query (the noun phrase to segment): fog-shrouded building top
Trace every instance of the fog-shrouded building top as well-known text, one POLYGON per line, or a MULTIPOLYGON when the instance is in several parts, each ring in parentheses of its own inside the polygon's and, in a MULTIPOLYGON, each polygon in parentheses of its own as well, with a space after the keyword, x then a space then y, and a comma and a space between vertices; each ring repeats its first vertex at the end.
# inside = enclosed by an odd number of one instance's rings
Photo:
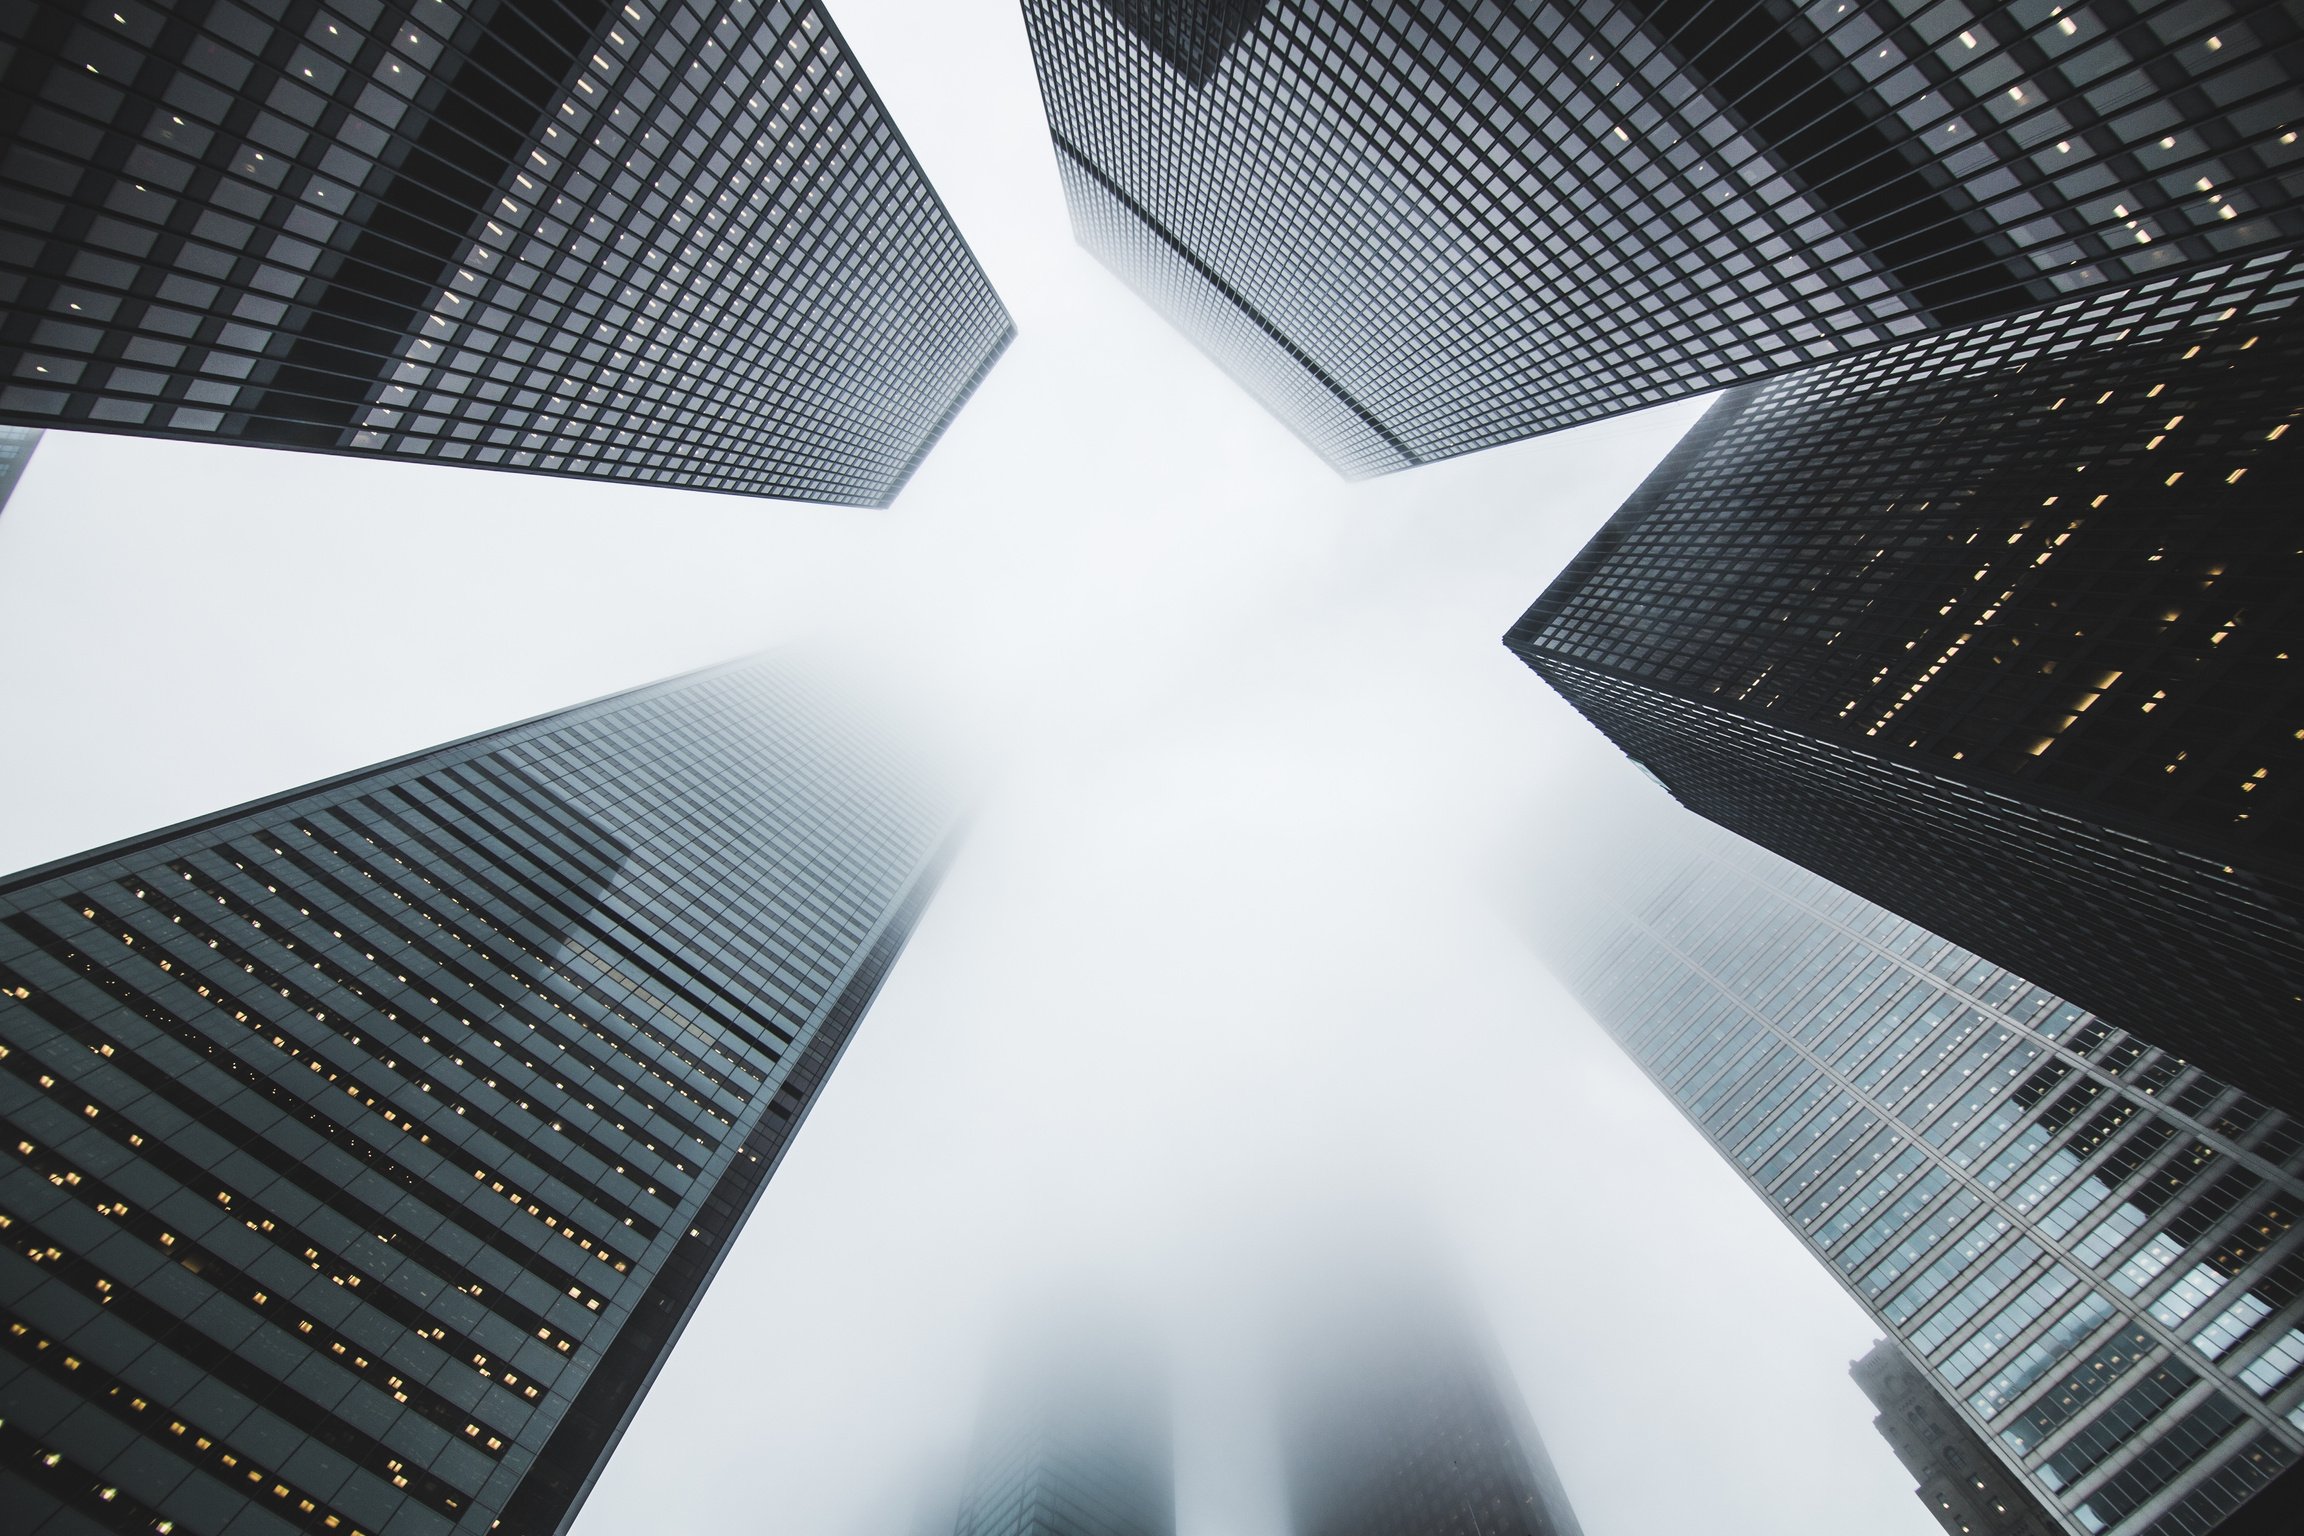
POLYGON ((1917 340, 1725 394, 1505 637, 1511 648, 1689 807, 2295 1112, 2304 1105, 2304 596, 2295 507, 2304 505, 2302 259, 2284 251, 1917 340))
POLYGON ((2304 109, 2294 12, 2273 3, 1947 4, 1905 0, 1624 0, 1510 6, 1451 0, 1026 0, 1023 7, 1076 234, 1344 474, 1379 474, 1786 370, 1860 349, 2304 236, 2304 109))
POLYGON ((1014 334, 1007 313, 827 14, 814 0, 321 0, 291 7, 249 0, 11 7, 0 183, 0 420, 419 459, 836 503, 886 504, 1014 334))
POLYGON ((769 657, 661 682, 109 847, 0 882, 0 1346, 0 1503, 15 1531, 344 1536, 549 1536, 566 1528, 915 924, 950 845, 942 791, 798 664, 769 657))
POLYGON ((1418 1260, 1372 1259, 1327 1266, 1292 1298, 1277 1351, 1279 1429, 1294 1536, 1581 1536, 1581 1529, 1520 1393, 1468 1299, 1418 1260))
POLYGON ((7 503, 38 445, 41 435, 39 430, 0 426, 0 510, 4 510, 7 503))
POLYGON ((1761 849, 1661 806, 1645 828, 1595 822, 1534 889, 1533 939, 1561 980, 1912 1361, 2007 1470, 2075 1536, 2201 1536, 2238 1512, 2296 1499, 2304 1414, 2304 1126, 2154 1045, 1761 849))
POLYGON ((1850 1374, 1878 1410, 1874 1425, 1918 1484, 1914 1492, 1944 1530, 1954 1536, 2059 1536, 2063 1529, 1950 1405, 1929 1375, 1911 1362, 1892 1340, 1883 1339, 1850 1367, 1850 1374))
POLYGON ((1176 1536, 1173 1435, 1167 1373, 1145 1341, 1086 1318, 1043 1318, 1001 1364, 978 1430, 957 1517, 943 1526, 955 1536, 1176 1536))

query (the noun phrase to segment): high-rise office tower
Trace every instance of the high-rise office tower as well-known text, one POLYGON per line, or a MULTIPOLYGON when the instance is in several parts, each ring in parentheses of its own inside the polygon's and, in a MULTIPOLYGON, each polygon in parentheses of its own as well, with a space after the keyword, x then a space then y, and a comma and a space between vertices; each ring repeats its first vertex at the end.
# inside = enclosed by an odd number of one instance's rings
POLYGON ((0 509, 4 509, 40 440, 41 433, 37 430, 0 426, 0 509))
POLYGON ((1925 1372, 1914 1366, 1893 1341, 1883 1339, 1849 1368, 1852 1377, 1879 1411, 1874 1424, 1902 1464, 1920 1481, 1915 1493, 1950 1536, 2059 1536, 2063 1528, 1986 1446, 1976 1430, 1959 1416, 1925 1372))
POLYGON ((2295 422, 2304 405, 2304 325, 2293 316, 2304 260, 2283 252, 1922 339, 1726 394, 1520 620, 1505 642, 1690 808, 2291 1110, 2304 1108, 2304 553, 2293 533, 2304 477, 2295 422))
POLYGON ((1172 1426, 1165 1374, 1151 1356, 1119 1336, 1073 1319, 1040 1334, 1015 1350, 989 1400, 975 1443, 957 1521, 944 1527, 956 1536, 1175 1536, 1172 1426))
POLYGON ((1442 0, 1026 0, 1023 6, 1077 236, 1345 474, 1377 474, 1833 358, 1859 349, 2304 237, 2304 109, 2294 13, 2272 3, 1922 4, 1915 0, 1596 0, 1508 5, 1442 0))
POLYGON ((1278 1418, 1295 1536, 1580 1536, 1581 1530, 1521 1396, 1467 1303, 1432 1276, 1383 1259, 1323 1266, 1312 1293, 1293 1296, 1281 1351, 1278 1418))
POLYGON ((0 420, 355 453, 869 506, 893 496, 1014 333, 1009 317, 821 5, 811 0, 315 0, 307 4, 106 2, 9 7, 0 120, 0 420))
POLYGON ((544 1536, 565 1529, 909 934, 940 869, 946 824, 918 775, 789 663, 766 659, 675 678, 33 870, 0 885, 0 1346, 0 1501, 12 1531, 544 1536))
POLYGON ((1537 890, 1536 945, 1576 997, 1902 1349, 2011 1473, 2076 1536, 2200 1536, 2256 1496, 2290 1508, 2303 1492, 2304 1395, 2304 1127, 2192 1065, 1764 850, 1661 808, 1642 829, 1612 828, 1560 862, 1537 890))

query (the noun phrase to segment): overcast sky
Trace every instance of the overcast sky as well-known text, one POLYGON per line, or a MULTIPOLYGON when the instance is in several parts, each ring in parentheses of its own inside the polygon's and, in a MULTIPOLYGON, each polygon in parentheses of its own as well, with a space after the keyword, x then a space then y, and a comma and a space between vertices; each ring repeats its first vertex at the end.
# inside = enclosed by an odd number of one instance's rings
POLYGON ((1286 1526, 1252 1395, 1238 1389, 1240 1279, 1289 1212, 1366 1192, 1426 1205, 1470 1272, 1589 1535, 1922 1536, 1934 1529, 1844 1371, 1874 1336, 1865 1316, 1548 977, 1469 877, 1502 854, 1532 857, 1600 802, 1681 815, 1498 644, 1498 636, 1697 415, 1699 402, 1348 486, 1070 242, 1018 14, 1009 0, 838 0, 834 14, 1018 319, 1022 335, 888 514, 315 456, 50 434, 0 522, 0 868, 12 869, 792 637, 869 637, 1003 743, 1007 767, 974 836, 595 1492, 576 1533, 912 1535, 919 1493, 966 1443, 986 1347, 1021 1297, 1086 1264, 1131 1275, 1182 1337, 1180 1509, 1182 1536, 1282 1536, 1286 1526))

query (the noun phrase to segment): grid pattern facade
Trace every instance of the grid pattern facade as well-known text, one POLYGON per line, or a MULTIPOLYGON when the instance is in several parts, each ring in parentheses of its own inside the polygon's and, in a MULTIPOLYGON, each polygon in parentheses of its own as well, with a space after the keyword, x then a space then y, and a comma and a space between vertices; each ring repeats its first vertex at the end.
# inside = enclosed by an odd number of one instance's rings
POLYGON ((0 1501, 15 1532, 354 1536, 564 1530, 910 931, 940 867, 943 823, 896 760, 783 662, 749 662, 644 688, 34 871, 0 888, 0 1347, 0 1501))
POLYGON ((0 426, 0 509, 4 509, 38 444, 41 434, 38 430, 0 426))
POLYGON ((838 503, 885 505, 1014 334, 1008 315, 821 6, 801 0, 210 0, 11 7, 0 121, 0 420, 424 459, 838 503))
POLYGON ((1411 1286, 1371 1315, 1329 1325, 1317 1339, 1300 1333, 1282 1390, 1281 1433, 1294 1532, 1299 1536, 1581 1536, 1581 1530, 1523 1402, 1488 1344, 1467 1317, 1438 1296, 1411 1286))
POLYGON ((1077 235, 1348 476, 1385 472, 1802 366, 1863 348, 2304 236, 2299 22, 2278 4, 1917 0, 1656 0, 1503 6, 1478 0, 1025 0, 1024 11, 1077 235))
POLYGON ((1945 1531, 1955 1536, 2060 1536, 2061 1524, 2048 1515, 1943 1397, 1927 1374, 1914 1365, 1892 1341, 1883 1339, 1851 1367, 1851 1375, 1879 1411, 1874 1424, 1906 1469, 1920 1481, 1914 1492, 1945 1531))
POLYGON ((2293 523, 2304 485, 2294 426, 2304 407, 2303 259, 2272 253, 1882 350, 1727 394, 1507 635, 1507 644, 1694 809, 2154 1039, 2296 1106, 2304 1103, 2304 1051, 2293 1030, 2304 996, 2304 579, 2293 523))
POLYGON ((959 1514, 948 1528, 957 1536, 1175 1536, 1173 1453, 1166 1395, 1144 1361, 1100 1356, 1105 1369, 1080 1374, 1060 1367, 1010 1391, 991 1410, 977 1442, 959 1514))
MULTIPOLYGON (((2304 1126, 2004 969, 1759 849, 1698 827, 1695 848, 1618 847, 1582 865, 1553 893, 1539 939, 1561 980, 1927 1376, 1962 1419, 2070 1532, 2201 1536, 2293 1464, 2304 1444, 2304 1153, 2304 1126)), ((2267 1498, 2295 1495, 2293 1478, 2267 1498)))

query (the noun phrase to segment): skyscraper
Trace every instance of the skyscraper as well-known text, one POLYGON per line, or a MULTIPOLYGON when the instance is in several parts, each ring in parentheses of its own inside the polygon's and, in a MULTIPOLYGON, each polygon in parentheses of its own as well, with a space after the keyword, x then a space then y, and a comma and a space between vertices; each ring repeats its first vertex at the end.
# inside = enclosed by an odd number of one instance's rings
POLYGON ((977 1437, 953 1536, 1173 1536, 1176 1530, 1170 1409, 1164 1374, 1152 1358, 1114 1333, 1072 1319, 1026 1341, 1004 1362, 977 1437))
POLYGON ((1580 1536, 1581 1530, 1522 1399, 1467 1303, 1432 1277, 1379 1261, 1323 1267, 1318 1295, 1297 1294, 1280 1351, 1280 1429, 1294 1536, 1580 1536))
POLYGON ((0 420, 399 457, 869 506, 891 499, 1013 334, 1009 317, 821 5, 809 0, 577 0, 567 3, 323 0, 300 6, 114 4, 9 8, 0 172, 0 420))
POLYGON ((1726 394, 1509 632, 1505 643, 1692 809, 2297 1113, 2304 1098, 2304 582, 2293 509, 2304 504, 2304 460, 2291 427, 2304 403, 2304 330, 2292 313, 2304 259, 2281 252, 1899 345, 1726 394))
POLYGON ((1950 1536, 2058 1536, 2064 1527, 2047 1513, 1949 1404, 1927 1374, 1912 1364, 1893 1341, 1883 1339, 1850 1367, 1850 1374, 1879 1411, 1874 1423, 1899 1460, 1920 1481, 1915 1493, 1950 1536))
POLYGON ((2263 1499, 2295 1501, 2304 1414, 2304 1127, 2182 1060, 1800 868, 1692 819, 1668 816, 1637 831, 1621 828, 1546 873, 1534 935, 1562 982, 1910 1358, 1923 1364, 1955 1413, 2070 1533, 2200 1536, 2279 1478, 2263 1499))
POLYGON ((1629 0, 1507 6, 1448 0, 1024 0, 1059 169, 1078 237, 1341 471, 1358 477, 1446 457, 2304 236, 2304 93, 2295 66, 2296 17, 2273 4, 1929 5, 1907 0, 1815 4, 1629 0))
POLYGON ((26 872, 0 886, 0 1309, 6 1313, 0 1496, 12 1531, 548 1536, 566 1528, 917 920, 943 862, 947 822, 910 768, 790 663, 765 659, 678 677, 26 872))
POLYGON ((41 433, 37 430, 0 426, 0 509, 4 509, 40 440, 41 433))

